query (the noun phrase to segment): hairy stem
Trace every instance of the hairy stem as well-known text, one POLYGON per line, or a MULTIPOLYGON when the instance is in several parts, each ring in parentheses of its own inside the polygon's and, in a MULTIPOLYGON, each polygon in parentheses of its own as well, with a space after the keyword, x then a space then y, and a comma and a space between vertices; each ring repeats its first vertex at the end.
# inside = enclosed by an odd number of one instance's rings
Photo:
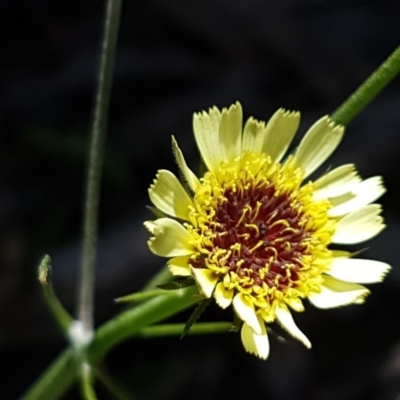
POLYGON ((37 400, 46 399, 51 400, 60 398, 64 395, 74 382, 77 376, 77 370, 76 372, 77 364, 75 358, 73 349, 69 348, 61 353, 58 357, 47 369, 29 390, 20 400, 37 400))
POLYGON ((129 338, 134 337, 136 332, 146 326, 157 323, 185 309, 190 307, 200 301, 197 287, 184 288, 165 295, 155 297, 139 305, 124 312, 99 328, 92 344, 88 350, 88 357, 95 364, 104 357, 113 347, 129 338))
MULTIPOLYGON (((124 312, 100 327, 97 331, 91 345, 87 350, 86 357, 89 361, 91 365, 97 365, 101 360, 113 347, 134 336, 139 331, 146 326, 157 323, 194 305, 199 301, 198 292, 196 287, 189 287, 191 288, 180 289, 166 295, 158 296, 124 312)), ((77 377, 77 369, 79 365, 77 359, 74 349, 68 349, 62 353, 56 361, 50 365, 34 385, 24 396, 21 400, 52 400, 59 399, 73 383, 77 377)))
POLYGON ((371 76, 353 92, 349 97, 331 116, 332 120, 339 124, 346 125, 376 97, 400 71, 400 47, 398 47, 374 72, 371 76))
POLYGON ((101 48, 101 56, 93 120, 90 139, 89 160, 87 175, 84 209, 83 236, 83 244, 79 283, 77 312, 84 329, 89 333, 93 331, 94 294, 95 282, 95 264, 98 229, 98 215, 101 180, 101 174, 103 163, 106 132, 112 82, 112 78, 121 8, 121 0, 108 0, 106 14, 104 32, 101 48))

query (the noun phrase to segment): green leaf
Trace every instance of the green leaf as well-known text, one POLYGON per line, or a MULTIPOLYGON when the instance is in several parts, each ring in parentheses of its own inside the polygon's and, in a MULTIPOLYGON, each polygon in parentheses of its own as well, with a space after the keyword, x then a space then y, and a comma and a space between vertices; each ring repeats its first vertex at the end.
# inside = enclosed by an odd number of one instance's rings
POLYGON ((192 314, 189 318, 184 327, 183 332, 180 338, 181 339, 188 334, 190 330, 196 322, 200 316, 211 302, 212 298, 208 298, 201 301, 197 306, 192 314))
POLYGON ((164 290, 160 289, 158 290, 154 290, 143 292, 138 292, 117 298, 114 301, 117 303, 138 302, 140 302, 159 295, 165 295, 169 293, 164 290))
POLYGON ((196 284, 195 280, 191 277, 187 277, 189 278, 185 278, 168 282, 164 284, 156 285, 156 287, 157 287, 164 290, 176 290, 188 287, 193 286, 196 284))

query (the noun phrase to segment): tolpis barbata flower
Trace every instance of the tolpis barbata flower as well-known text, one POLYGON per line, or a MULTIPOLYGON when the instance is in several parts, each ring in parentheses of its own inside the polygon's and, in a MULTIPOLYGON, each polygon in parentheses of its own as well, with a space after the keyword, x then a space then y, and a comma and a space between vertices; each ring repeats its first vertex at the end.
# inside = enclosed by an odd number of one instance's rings
POLYGON ((362 303, 370 291, 363 285, 382 281, 390 266, 383 262, 353 257, 347 250, 330 250, 330 244, 354 244, 366 241, 381 232, 384 227, 380 204, 371 204, 385 192, 381 177, 373 177, 362 181, 353 164, 342 165, 329 171, 314 181, 307 179, 334 151, 342 139, 344 127, 335 124, 326 116, 317 121, 308 131, 293 154, 285 155, 299 125, 300 113, 279 109, 266 124, 249 117, 243 129, 241 104, 237 103, 221 111, 215 107, 206 112, 194 114, 193 125, 196 142, 208 171, 200 179, 189 169, 181 151, 173 137, 173 149, 181 172, 181 181, 169 170, 160 170, 149 190, 150 200, 166 217, 144 223, 153 236, 147 244, 156 255, 170 258, 168 264, 173 276, 193 276, 205 298, 214 297, 219 306, 225 309, 231 305, 242 322, 241 337, 245 350, 265 360, 269 354, 269 343, 266 324, 276 322, 307 347, 311 347, 310 341, 294 322, 292 312, 303 312, 305 298, 315 306, 322 309, 362 303))

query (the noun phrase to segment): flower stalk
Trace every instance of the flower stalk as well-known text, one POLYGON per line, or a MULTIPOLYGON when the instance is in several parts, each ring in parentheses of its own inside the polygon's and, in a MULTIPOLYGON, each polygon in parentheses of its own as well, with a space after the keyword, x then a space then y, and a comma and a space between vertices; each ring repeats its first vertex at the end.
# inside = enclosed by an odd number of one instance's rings
POLYGON ((337 123, 337 124, 346 125, 351 121, 385 88, 396 76, 400 71, 400 47, 398 47, 374 72, 371 76, 364 81, 349 97, 331 116, 331 119, 337 123))
POLYGON ((95 283, 95 265, 98 229, 98 216, 101 181, 101 174, 103 163, 106 132, 111 91, 112 83, 112 78, 116 49, 121 7, 121 0, 108 0, 105 21, 104 35, 101 47, 101 55, 93 122, 90 139, 89 160, 87 176, 84 209, 83 238, 83 245, 78 292, 78 318, 89 335, 93 330, 94 297, 95 283))
POLYGON ((93 372, 91 368, 87 363, 83 363, 81 366, 82 371, 81 372, 80 376, 81 382, 81 394, 83 399, 86 400, 97 400, 97 398, 93 385, 93 372))
POLYGON ((94 364, 101 360, 109 351, 118 344, 134 336, 144 327, 157 323, 186 309, 197 303, 200 299, 197 287, 176 290, 173 293, 169 292, 167 294, 155 297, 141 304, 122 313, 110 321, 106 323, 98 329, 92 344, 88 350, 88 358, 94 364))
POLYGON ((68 348, 61 353, 58 357, 43 373, 36 381, 32 387, 21 397, 21 400, 39 400, 44 399, 53 400, 60 399, 69 389, 75 381, 77 373, 76 369, 78 364, 76 362, 74 351, 72 348, 68 348))
MULTIPOLYGON (((152 338, 174 336, 181 336, 186 324, 175 323, 177 324, 168 324, 154 325, 145 327, 138 331, 135 335, 137 337, 148 338, 152 338)), ((230 330, 232 326, 232 322, 213 322, 209 323, 198 323, 191 327, 191 328, 187 335, 201 335, 222 333, 226 333, 230 330)))
MULTIPOLYGON (((86 357, 91 365, 96 365, 112 348, 126 340, 133 337, 145 327, 162 321, 196 304, 201 299, 197 296, 198 292, 196 287, 187 288, 178 290, 171 293, 153 298, 135 307, 123 312, 114 318, 98 328, 92 343, 87 350, 86 357)), ((77 377, 77 371, 78 363, 74 349, 70 348, 61 354, 55 362, 49 366, 49 367, 32 387, 20 400, 52 400, 59 399, 69 388, 73 384, 77 377)))

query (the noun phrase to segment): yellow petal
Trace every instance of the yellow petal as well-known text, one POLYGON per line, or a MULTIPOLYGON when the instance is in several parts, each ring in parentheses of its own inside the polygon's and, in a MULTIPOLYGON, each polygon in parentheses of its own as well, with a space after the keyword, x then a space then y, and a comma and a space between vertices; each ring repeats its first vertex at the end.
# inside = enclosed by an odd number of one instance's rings
POLYGON ((223 159, 221 152, 219 141, 219 126, 221 118, 221 114, 218 108, 214 107, 208 110, 210 112, 195 113, 193 119, 193 126, 195 138, 202 158, 210 171, 215 172, 223 159))
POLYGON ((192 276, 189 263, 191 257, 185 256, 182 257, 176 257, 169 260, 167 264, 170 271, 174 276, 192 276))
POLYGON ((253 330, 255 334, 260 335, 262 334, 262 328, 258 317, 256 314, 253 303, 249 298, 241 293, 239 293, 234 297, 233 302, 233 306, 240 319, 249 325, 253 330))
POLYGON ((318 200, 326 198, 339 196, 343 194, 352 190, 355 184, 359 183, 361 180, 353 164, 346 164, 332 170, 318 179, 313 183, 314 190, 313 197, 314 200, 318 200))
POLYGON ((196 191, 200 186, 200 182, 196 175, 189 169, 184 158, 183 154, 178 145, 176 140, 175 139, 173 135, 172 137, 172 141, 173 153, 180 170, 182 174, 184 179, 193 191, 196 191))
POLYGON ((328 215, 331 217, 338 217, 350 213, 359 209, 368 204, 372 203, 384 194, 386 190, 383 185, 382 178, 378 176, 376 176, 363 181, 358 184, 355 184, 351 191, 352 197, 348 199, 345 198, 341 201, 342 196, 339 196, 339 201, 335 201, 337 198, 330 199, 331 203, 335 206, 328 211, 328 215))
POLYGON ((355 254, 359 254, 357 253, 352 253, 347 251, 339 250, 332 250, 332 256, 335 257, 342 257, 349 258, 353 256, 355 254))
POLYGON ((296 339, 302 342, 307 348, 311 348, 311 344, 307 337, 302 333, 295 323, 291 314, 287 307, 282 302, 278 302, 275 310, 277 319, 281 326, 296 339))
POLYGON ((337 222, 334 235, 332 237, 332 243, 351 244, 356 244, 372 238, 384 229, 383 219, 379 215, 381 211, 381 206, 377 204, 369 204, 345 216, 337 222))
MULTIPOLYGON (((239 102, 236 102, 235 104, 229 107, 229 109, 224 108, 222 111, 219 127, 219 143, 221 151, 222 161, 228 162, 241 155, 242 124, 242 108, 239 102)), ((214 142, 214 146, 218 146, 218 144, 214 142)))
POLYGON ((148 242, 149 248, 157 255, 165 257, 173 257, 189 255, 195 253, 195 248, 190 243, 191 236, 183 226, 176 221, 168 218, 161 218, 154 221, 146 221, 144 224, 147 229, 154 235, 148 242))
POLYGON ((221 282, 217 284, 217 285, 214 292, 214 297, 217 303, 220 307, 224 309, 228 307, 232 302, 234 292, 235 291, 226 289, 224 283, 221 282))
POLYGON ((296 153, 297 166, 301 168, 305 171, 305 178, 319 167, 333 152, 341 141, 344 131, 344 127, 340 125, 335 125, 327 115, 317 121, 308 131, 300 144, 296 153))
POLYGON ((298 128, 300 121, 300 113, 288 111, 280 107, 274 114, 267 123, 264 134, 261 151, 270 156, 273 162, 279 162, 287 150, 298 128))
POLYGON ((359 304, 363 303, 365 298, 370 292, 368 289, 361 285, 354 283, 345 282, 328 276, 324 276, 324 282, 321 288, 321 293, 309 293, 309 301, 315 306, 322 309, 334 308, 351 304, 359 304))
POLYGON ((241 330, 241 336, 242 342, 244 347, 247 352, 253 354, 262 359, 267 359, 269 354, 269 342, 265 326, 263 321, 260 321, 261 329, 261 334, 259 335, 255 334, 252 328, 248 324, 244 323, 241 330))
POLYGON ((189 206, 193 204, 192 200, 175 175, 171 172, 167 170, 159 170, 155 179, 149 190, 149 196, 154 205, 159 209, 165 213, 172 216, 186 220, 188 220, 188 216, 189 206))
POLYGON ((195 268, 191 267, 191 271, 202 292, 207 298, 211 297, 216 286, 218 280, 218 276, 216 275, 214 271, 208 269, 202 268, 195 268))
POLYGON ((259 154, 262 152, 262 142, 264 138, 265 132, 265 123, 257 120, 251 117, 247 120, 244 130, 243 134, 242 151, 250 151, 259 154))
POLYGON ((369 283, 374 283, 383 281, 384 277, 391 270, 391 266, 383 262, 365 259, 357 259, 341 257, 337 258, 334 258, 330 266, 330 269, 326 273, 336 278, 349 282, 355 282, 368 284, 369 283))
POLYGON ((298 312, 303 312, 304 310, 304 306, 300 298, 291 299, 289 298, 285 298, 284 300, 286 303, 288 305, 294 310, 298 312))

